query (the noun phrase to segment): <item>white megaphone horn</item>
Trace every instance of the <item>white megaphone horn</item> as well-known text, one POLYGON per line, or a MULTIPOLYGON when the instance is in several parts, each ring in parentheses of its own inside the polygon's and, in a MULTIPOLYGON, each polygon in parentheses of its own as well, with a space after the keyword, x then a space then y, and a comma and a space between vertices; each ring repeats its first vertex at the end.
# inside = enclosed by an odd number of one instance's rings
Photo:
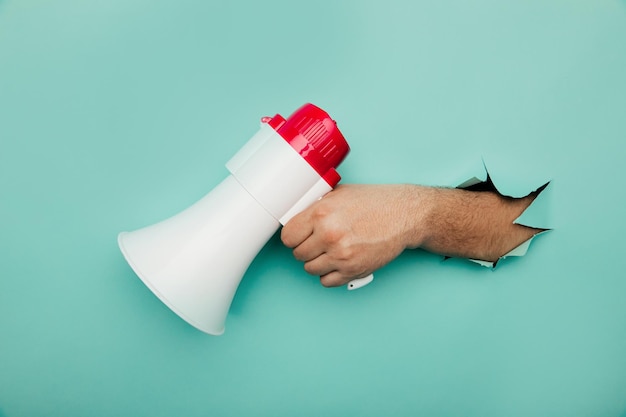
MULTIPOLYGON (((325 111, 311 104, 306 104, 286 119, 279 115, 263 118, 260 129, 234 156, 226 165, 230 175, 199 201, 175 216, 150 226, 131 232, 121 232, 118 237, 119 246, 125 258, 135 272, 157 297, 182 318, 201 331, 215 335, 222 335, 227 314, 240 281, 253 259, 275 232, 292 217, 319 199, 336 185, 341 178, 335 169, 343 160, 349 151, 349 146, 334 122, 325 111)), ((374 278, 370 276, 349 282, 348 289, 355 289, 367 284, 374 278)))

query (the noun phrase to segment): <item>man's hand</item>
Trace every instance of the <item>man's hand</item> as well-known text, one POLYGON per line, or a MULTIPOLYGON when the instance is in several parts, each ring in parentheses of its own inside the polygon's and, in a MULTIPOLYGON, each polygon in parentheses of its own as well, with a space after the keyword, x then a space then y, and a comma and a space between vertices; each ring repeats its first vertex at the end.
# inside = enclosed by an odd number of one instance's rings
POLYGON ((281 237, 284 244, 293 249, 295 258, 304 262, 304 269, 310 274, 320 276, 323 286, 341 286, 355 278, 360 278, 366 276, 393 260, 406 248, 419 246, 420 238, 420 230, 415 230, 415 226, 426 213, 426 207, 421 204, 420 193, 427 192, 426 188, 409 185, 340 185, 309 208, 292 218, 282 230, 281 237))
POLYGON ((512 223, 534 199, 535 193, 520 199, 505 198, 495 192, 437 188, 414 185, 340 185, 310 207, 294 217, 283 227, 281 237, 284 244, 292 249, 296 259, 303 261, 305 270, 312 275, 319 275, 323 286, 341 286, 353 279, 366 276, 393 260, 406 248, 421 248, 442 255, 494 261, 540 231, 512 223))

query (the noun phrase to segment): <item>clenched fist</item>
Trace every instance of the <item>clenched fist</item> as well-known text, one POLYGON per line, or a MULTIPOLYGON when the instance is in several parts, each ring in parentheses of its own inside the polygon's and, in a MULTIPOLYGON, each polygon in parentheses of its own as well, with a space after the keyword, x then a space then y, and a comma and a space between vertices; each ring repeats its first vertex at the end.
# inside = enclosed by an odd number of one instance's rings
POLYGON ((419 246, 422 235, 415 226, 426 212, 420 202, 420 193, 429 192, 426 188, 409 185, 340 185, 316 203, 291 219, 282 229, 281 236, 283 243, 292 249, 296 259, 304 262, 304 269, 310 274, 320 276, 323 286, 341 286, 355 278, 364 277, 393 260, 406 248, 419 246))

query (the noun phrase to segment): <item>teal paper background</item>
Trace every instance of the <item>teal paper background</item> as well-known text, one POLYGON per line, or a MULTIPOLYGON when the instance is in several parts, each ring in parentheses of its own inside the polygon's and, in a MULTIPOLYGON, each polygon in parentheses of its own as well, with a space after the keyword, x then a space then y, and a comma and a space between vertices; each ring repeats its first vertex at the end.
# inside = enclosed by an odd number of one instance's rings
POLYGON ((0 0, 0 416, 615 416, 626 415, 626 304, 624 192, 626 121, 626 2, 605 0, 365 1, 274 2, 0 0), (378 272, 374 284, 356 292, 322 288, 274 237, 258 256, 243 280, 232 307, 224 337, 202 335, 173 314, 147 290, 124 261, 116 245, 116 235, 166 218, 196 201, 228 174, 223 165, 256 130, 260 116, 289 113, 308 100, 321 106, 335 118, 353 148, 340 170, 344 182, 448 184, 484 157, 490 166, 524 183, 552 179, 551 207, 555 230, 536 239, 526 257, 506 260, 494 272, 463 260, 447 260, 419 251, 408 252, 378 272))

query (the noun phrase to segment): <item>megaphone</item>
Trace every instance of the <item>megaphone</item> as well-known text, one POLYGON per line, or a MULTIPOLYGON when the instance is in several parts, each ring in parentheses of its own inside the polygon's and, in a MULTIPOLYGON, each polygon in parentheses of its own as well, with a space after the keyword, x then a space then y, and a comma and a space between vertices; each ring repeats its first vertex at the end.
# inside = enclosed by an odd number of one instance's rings
MULTIPOLYGON (((336 169, 349 152, 349 146, 333 119, 323 110, 309 103, 301 107, 286 119, 279 115, 261 118, 261 128, 225 165, 231 174, 196 203, 173 217, 136 231, 119 233, 118 240, 120 249, 130 266, 150 290, 173 311, 190 324, 207 334, 222 335, 227 314, 239 284, 249 266, 257 254, 278 229, 296 215, 334 188, 341 178, 336 169)), ((348 290, 364 286, 374 278, 370 276, 348 282, 348 290)))

